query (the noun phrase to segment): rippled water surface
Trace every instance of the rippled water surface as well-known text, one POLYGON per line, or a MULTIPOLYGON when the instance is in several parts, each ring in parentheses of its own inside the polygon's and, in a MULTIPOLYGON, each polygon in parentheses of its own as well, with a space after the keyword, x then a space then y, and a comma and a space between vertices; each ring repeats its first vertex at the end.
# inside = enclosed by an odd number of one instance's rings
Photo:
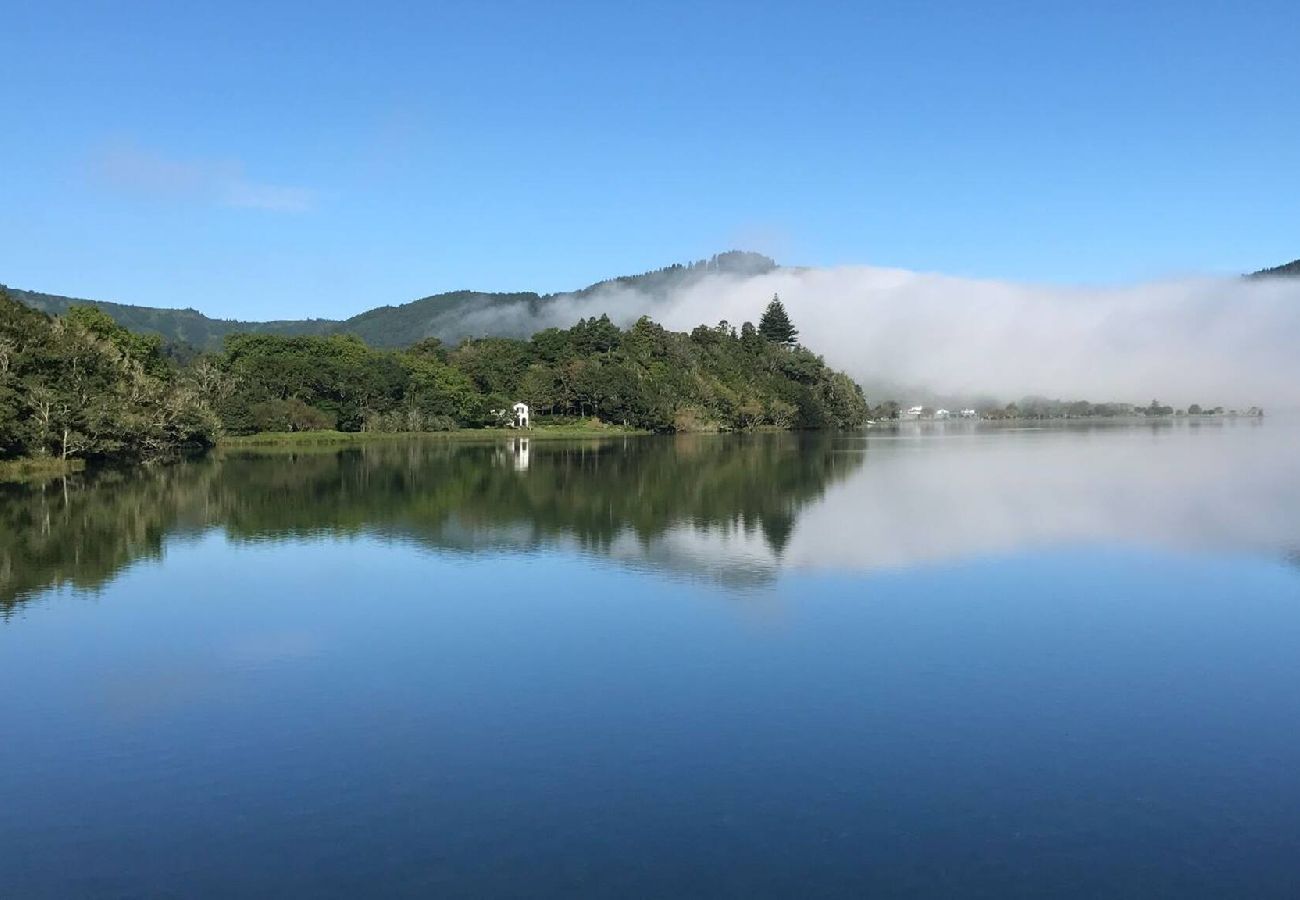
POLYGON ((180 465, 0 489, 0 896, 955 896, 1296 896, 1300 880, 1300 426, 1275 419, 1086 428, 994 429, 955 424, 848 435, 615 439, 588 443, 395 441, 337 450, 217 455, 180 465))

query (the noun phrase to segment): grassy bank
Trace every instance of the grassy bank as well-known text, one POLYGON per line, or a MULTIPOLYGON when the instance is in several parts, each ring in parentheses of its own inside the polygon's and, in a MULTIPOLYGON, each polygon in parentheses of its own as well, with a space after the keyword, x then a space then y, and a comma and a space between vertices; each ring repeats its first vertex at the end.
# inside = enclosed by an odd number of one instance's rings
POLYGON ((12 460, 0 460, 0 482, 28 481, 56 477, 80 471, 85 468, 85 461, 77 459, 48 458, 27 458, 12 460))
POLYGON ((651 432, 619 426, 612 426, 593 422, 520 429, 490 428, 435 432, 349 432, 327 431, 272 432, 222 437, 217 446, 230 448, 341 445, 387 441, 421 439, 458 441, 493 440, 526 437, 533 439, 576 439, 644 435, 651 432))

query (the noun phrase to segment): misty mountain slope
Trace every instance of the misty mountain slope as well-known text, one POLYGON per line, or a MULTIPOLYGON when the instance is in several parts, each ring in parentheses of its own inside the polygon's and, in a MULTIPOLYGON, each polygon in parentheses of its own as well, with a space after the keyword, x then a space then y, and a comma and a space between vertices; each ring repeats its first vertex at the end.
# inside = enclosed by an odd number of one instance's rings
POLYGON ((1270 278, 1279 277, 1300 278, 1300 259, 1296 259, 1288 263, 1274 267, 1259 270, 1251 274, 1249 277, 1254 278, 1270 278))
MULTIPOLYGON (((501 315, 524 311, 533 314, 544 301, 540 295, 530 292, 508 293, 485 293, 465 290, 434 295, 400 305, 379 307, 359 314, 337 324, 333 330, 359 336, 369 345, 378 348, 394 349, 404 347, 428 337, 436 337, 448 343, 454 343, 465 337, 482 336, 486 333, 470 324, 479 317, 486 321, 501 315)), ((493 331, 493 336, 523 336, 512 332, 505 333, 493 331)))
POLYGON ((756 253, 731 251, 689 264, 677 264, 641 274, 608 279, 572 292, 544 295, 531 292, 491 293, 462 290, 429 296, 399 305, 373 308, 345 320, 316 319, 257 322, 211 318, 193 309, 169 309, 74 298, 10 288, 10 294, 25 304, 49 314, 61 314, 74 305, 95 305, 128 329, 159 334, 167 341, 205 349, 217 349, 228 334, 240 332, 268 333, 282 335, 355 334, 376 348, 400 348, 432 336, 451 344, 467 337, 497 336, 526 337, 549 325, 568 326, 581 316, 576 305, 604 293, 614 296, 629 292, 649 306, 710 276, 722 275, 744 278, 768 273, 778 268, 774 260, 756 253))
POLYGON ((716 255, 708 260, 700 260, 686 265, 676 264, 660 269, 633 276, 627 276, 604 280, 575 292, 574 296, 583 298, 598 292, 616 288, 628 288, 658 299, 665 299, 669 292, 692 284, 710 275, 724 275, 745 278, 766 274, 778 268, 774 260, 761 254, 744 251, 729 251, 716 255))
POLYGON ((607 313, 627 324, 638 315, 715 276, 745 279, 769 273, 779 268, 772 259, 753 252, 731 251, 692 263, 674 265, 633 276, 611 278, 572 292, 544 295, 529 292, 511 293, 491 293, 459 291, 435 295, 397 306, 380 307, 355 316, 339 324, 337 330, 358 335, 373 347, 400 348, 427 337, 435 337, 454 344, 467 337, 527 337, 546 327, 568 327, 584 316, 607 313))

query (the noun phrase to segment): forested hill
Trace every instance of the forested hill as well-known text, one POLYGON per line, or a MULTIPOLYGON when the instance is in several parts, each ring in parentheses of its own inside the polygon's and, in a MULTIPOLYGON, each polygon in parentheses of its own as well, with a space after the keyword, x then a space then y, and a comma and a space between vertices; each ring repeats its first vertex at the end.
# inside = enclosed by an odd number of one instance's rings
POLYGON ((218 434, 323 430, 390 432, 445 431, 506 425, 514 402, 530 405, 538 425, 620 426, 662 432, 859 428, 869 412, 861 387, 797 342, 797 329, 775 296, 758 324, 700 326, 688 333, 668 331, 645 316, 623 330, 605 316, 583 319, 568 328, 545 328, 527 340, 501 337, 469 339, 451 348, 432 338, 400 350, 373 348, 354 335, 230 335, 221 351, 182 361, 164 352, 161 337, 129 331, 95 307, 75 306, 62 316, 50 317, 0 293, 0 460, 151 459, 210 445, 218 434))
POLYGON ((375 307, 345 320, 316 319, 255 322, 211 318, 192 308, 169 309, 65 297, 9 288, 9 296, 50 315, 62 315, 75 305, 93 305, 131 331, 158 334, 167 342, 208 350, 218 350, 226 336, 233 333, 259 333, 289 336, 305 335, 354 334, 376 348, 402 348, 432 336, 452 345, 467 337, 526 337, 550 325, 568 326, 572 322, 550 321, 547 313, 560 299, 580 299, 606 289, 636 290, 652 301, 709 274, 720 273, 744 276, 761 274, 777 267, 769 257, 742 251, 731 251, 689 264, 677 264, 642 274, 609 279, 572 292, 544 295, 531 292, 489 293, 466 290, 433 295, 400 305, 375 307))
POLYGON ((1253 273, 1248 277, 1255 278, 1264 278, 1285 277, 1300 278, 1300 258, 1285 264, 1270 268, 1263 269, 1253 273))
POLYGON ((191 308, 179 309, 148 307, 61 296, 8 288, 9 296, 34 309, 53 315, 62 315, 75 306, 93 306, 103 311, 119 324, 134 332, 157 334, 170 343, 187 344, 200 349, 218 349, 226 334, 248 331, 286 335, 315 335, 331 333, 343 323, 324 319, 257 322, 245 322, 210 318, 191 308))

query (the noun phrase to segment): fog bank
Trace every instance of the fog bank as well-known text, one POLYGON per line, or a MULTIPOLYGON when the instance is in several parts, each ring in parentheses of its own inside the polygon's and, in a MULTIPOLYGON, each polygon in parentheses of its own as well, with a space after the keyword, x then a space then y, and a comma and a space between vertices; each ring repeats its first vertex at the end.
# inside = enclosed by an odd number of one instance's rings
MULTIPOLYGON (((801 333, 800 340, 870 387, 888 384, 951 396, 991 395, 1006 401, 1032 394, 1054 398, 1145 403, 1156 397, 1168 403, 1300 407, 1300 279, 1195 278, 1108 288, 1067 288, 959 278, 872 267, 841 267, 821 269, 784 268, 750 278, 714 274, 656 296, 620 286, 552 299, 539 317, 517 310, 500 314, 528 317, 516 326, 569 325, 579 317, 607 313, 624 325, 645 312, 672 329, 688 330, 701 323, 756 321, 773 293, 779 293, 801 333)), ((500 325, 496 312, 485 309, 483 326, 500 325)))

